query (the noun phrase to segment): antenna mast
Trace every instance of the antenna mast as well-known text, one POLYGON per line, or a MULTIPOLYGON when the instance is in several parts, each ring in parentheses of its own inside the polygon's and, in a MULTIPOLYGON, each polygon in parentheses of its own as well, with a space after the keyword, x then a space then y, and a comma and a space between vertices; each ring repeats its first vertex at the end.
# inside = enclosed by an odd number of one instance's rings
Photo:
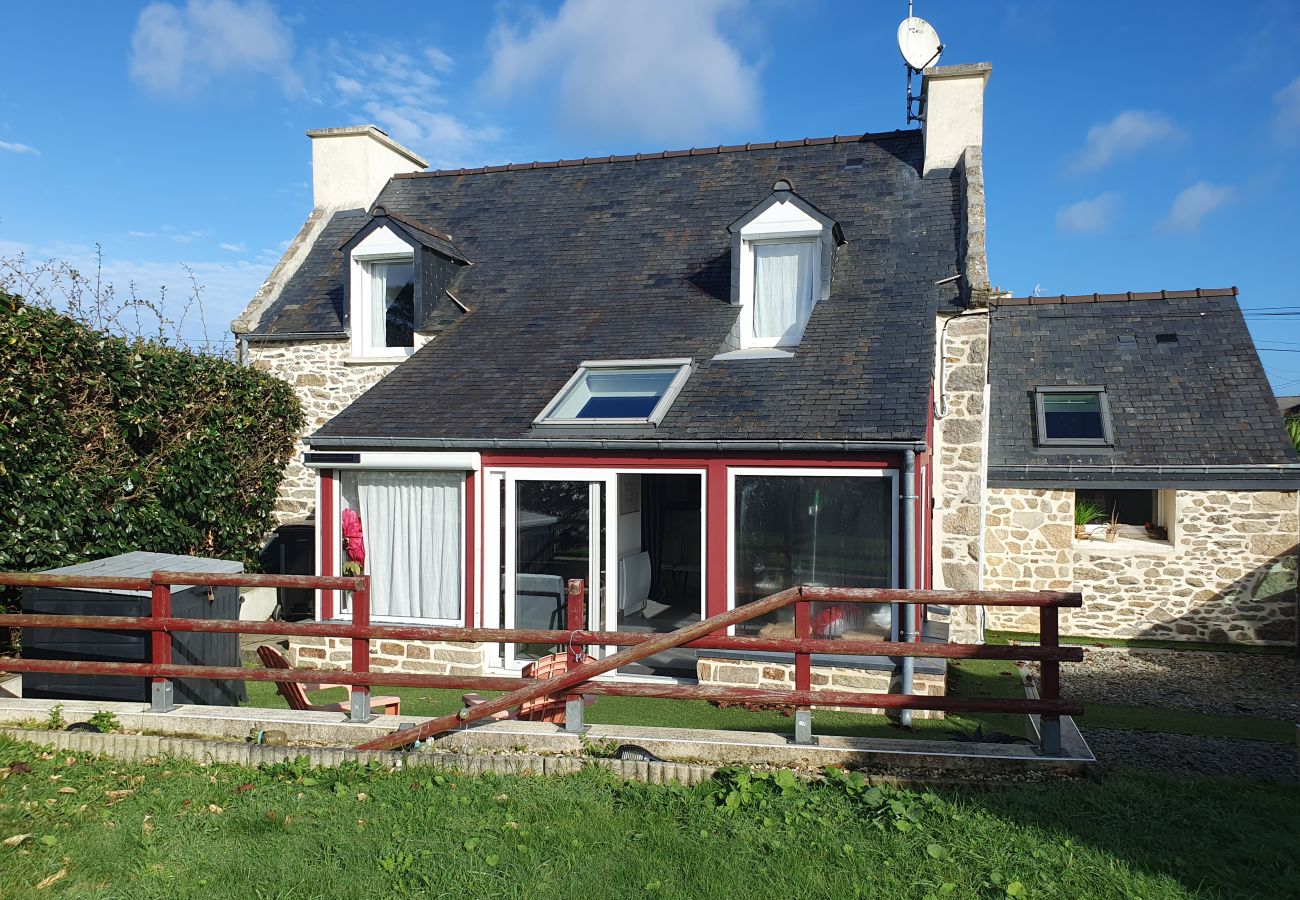
POLYGON ((929 23, 913 16, 913 0, 908 0, 908 16, 898 28, 898 40, 901 53, 904 59, 906 72, 906 123, 923 122, 925 118, 924 98, 913 94, 913 75, 922 73, 937 62, 945 47, 939 40, 937 33, 929 23))

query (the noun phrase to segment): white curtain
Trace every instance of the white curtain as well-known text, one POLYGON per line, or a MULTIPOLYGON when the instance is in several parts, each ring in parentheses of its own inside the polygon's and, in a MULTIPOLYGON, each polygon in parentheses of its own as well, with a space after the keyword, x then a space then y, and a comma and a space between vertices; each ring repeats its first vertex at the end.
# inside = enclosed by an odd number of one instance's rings
POLYGON ((365 572, 371 576, 373 615, 407 618, 461 619, 461 572, 463 560, 461 511, 464 474, 455 472, 357 470, 345 473, 345 496, 348 476, 353 477, 366 548, 365 572))
POLYGON ((788 243, 754 244, 755 263, 754 307, 752 316, 754 337, 758 339, 796 339, 801 333, 813 305, 813 255, 819 245, 814 240, 788 243))

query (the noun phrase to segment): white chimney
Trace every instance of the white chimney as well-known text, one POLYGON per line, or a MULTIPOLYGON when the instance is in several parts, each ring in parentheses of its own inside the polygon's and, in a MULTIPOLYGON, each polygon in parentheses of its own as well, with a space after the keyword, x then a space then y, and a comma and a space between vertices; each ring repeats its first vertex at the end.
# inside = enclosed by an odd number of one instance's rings
POLYGON ((426 160, 394 141, 383 131, 372 125, 309 130, 306 135, 312 140, 313 204, 315 208, 332 209, 367 208, 376 198, 384 186, 393 175, 424 170, 428 165, 426 160))
POLYGON ((924 72, 921 92, 923 100, 924 118, 923 126, 924 156, 923 175, 932 170, 953 168, 968 146, 982 147, 983 123, 983 93, 992 68, 988 62, 930 68, 924 72))

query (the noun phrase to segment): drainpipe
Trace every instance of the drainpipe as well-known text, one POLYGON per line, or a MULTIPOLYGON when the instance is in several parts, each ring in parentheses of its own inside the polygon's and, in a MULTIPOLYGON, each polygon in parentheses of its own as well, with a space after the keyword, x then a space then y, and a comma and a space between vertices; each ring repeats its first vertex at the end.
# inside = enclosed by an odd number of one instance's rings
MULTIPOLYGON (((915 537, 916 505, 919 499, 916 493, 916 450, 909 449, 904 451, 904 463, 902 493, 903 567, 903 586, 906 591, 916 589, 916 542, 915 537)), ((901 626, 902 640, 909 642, 917 641, 920 636, 916 633, 914 607, 910 604, 901 604, 898 609, 901 626)), ((901 689, 903 694, 913 693, 915 657, 903 657, 901 689)), ((912 709, 903 709, 898 722, 903 727, 911 728, 912 723, 912 709)))

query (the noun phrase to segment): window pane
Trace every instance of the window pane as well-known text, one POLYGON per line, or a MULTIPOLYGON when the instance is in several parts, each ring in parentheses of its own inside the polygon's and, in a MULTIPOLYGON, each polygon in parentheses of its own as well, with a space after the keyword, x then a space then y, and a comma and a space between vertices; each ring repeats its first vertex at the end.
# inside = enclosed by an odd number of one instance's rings
POLYGON ((1044 393, 1039 396, 1043 406, 1046 437, 1050 439, 1105 439, 1105 434, 1102 420, 1100 398, 1097 393, 1068 394, 1064 393, 1044 393))
POLYGON ((570 388, 549 417, 555 419, 647 419, 661 400, 679 371, 678 367, 660 367, 629 369, 591 369, 570 388))
POLYGON ((812 262, 817 243, 812 241, 786 243, 754 244, 755 265, 754 306, 752 318, 753 337, 764 340, 794 340, 800 334, 813 305, 812 262))
POLYGON ((374 300, 372 327, 372 340, 377 348, 413 347, 414 326, 414 275, 412 263, 408 262, 375 263, 372 268, 372 287, 374 300))
POLYGON ((1103 522, 1109 522, 1112 513, 1117 514, 1119 524, 1141 526, 1158 521, 1157 500, 1158 492, 1151 490, 1083 490, 1076 490, 1076 500, 1087 500, 1097 504, 1103 511, 1103 522))
POLYGON ((460 575, 463 561, 461 510, 464 475, 454 472, 344 470, 341 483, 343 506, 341 518, 344 563, 353 563, 371 577, 371 601, 373 615, 407 618, 460 619, 462 615, 460 575))
MULTIPOLYGON (((828 476, 760 476, 736 476, 735 489, 735 603, 744 605, 800 583, 844 587, 892 587, 893 533, 892 481, 888 478, 828 476)), ((839 604, 813 604, 814 633, 819 636, 852 635, 876 640, 889 633, 890 611, 889 605, 839 604)), ((739 634, 793 637, 793 607, 736 627, 739 634)))

